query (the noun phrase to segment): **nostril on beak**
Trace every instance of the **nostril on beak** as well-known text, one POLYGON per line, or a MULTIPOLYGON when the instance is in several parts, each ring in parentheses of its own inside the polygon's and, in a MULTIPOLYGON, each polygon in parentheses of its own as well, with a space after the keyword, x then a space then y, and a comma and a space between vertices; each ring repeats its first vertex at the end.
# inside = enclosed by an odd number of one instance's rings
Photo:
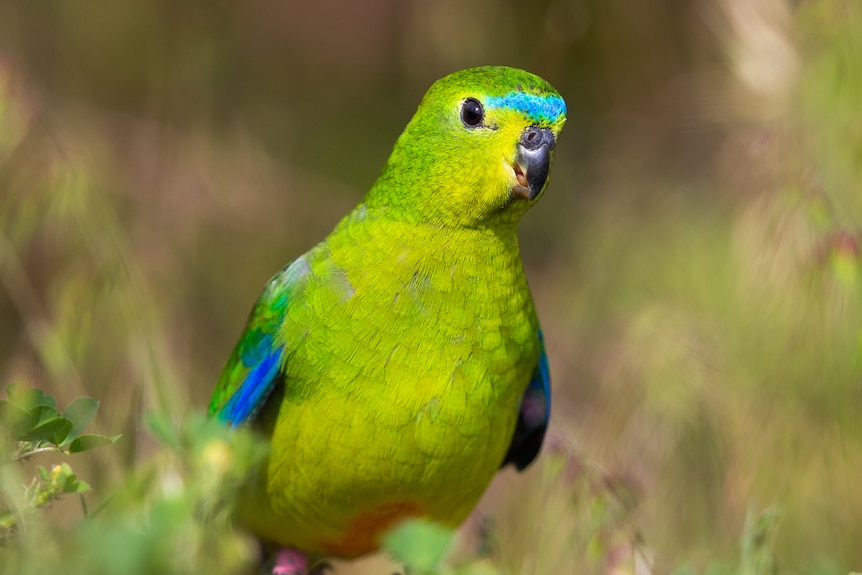
POLYGON ((542 146, 542 145, 553 146, 554 140, 552 132, 548 129, 534 127, 530 127, 523 132, 521 140, 521 145, 528 150, 535 150, 542 146))

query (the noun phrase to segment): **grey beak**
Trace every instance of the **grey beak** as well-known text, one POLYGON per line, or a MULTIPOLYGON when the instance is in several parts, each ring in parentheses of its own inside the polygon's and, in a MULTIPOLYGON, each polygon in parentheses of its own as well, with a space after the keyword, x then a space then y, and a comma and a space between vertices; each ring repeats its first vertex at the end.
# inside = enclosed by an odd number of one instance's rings
POLYGON ((527 185, 525 199, 532 200, 536 198, 542 190, 547 182, 551 158, 551 153, 555 144, 555 137, 550 129, 544 128, 530 127, 524 131, 519 143, 516 161, 526 179, 527 185))

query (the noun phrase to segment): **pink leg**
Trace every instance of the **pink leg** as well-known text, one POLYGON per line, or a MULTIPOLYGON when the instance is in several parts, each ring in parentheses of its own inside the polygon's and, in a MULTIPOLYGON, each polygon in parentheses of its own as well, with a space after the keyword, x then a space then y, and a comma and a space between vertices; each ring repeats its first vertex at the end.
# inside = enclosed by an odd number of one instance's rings
POLYGON ((276 555, 276 560, 272 570, 272 575, 306 575, 308 571, 308 562, 306 557, 302 552, 293 549, 285 548, 278 551, 276 555))

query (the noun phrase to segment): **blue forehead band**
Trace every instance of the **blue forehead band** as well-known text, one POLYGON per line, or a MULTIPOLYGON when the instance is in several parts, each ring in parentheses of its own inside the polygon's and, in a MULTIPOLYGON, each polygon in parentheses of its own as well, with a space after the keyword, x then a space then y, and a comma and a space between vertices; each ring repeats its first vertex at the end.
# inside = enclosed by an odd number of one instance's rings
POLYGON ((545 121, 553 123, 566 114, 566 106, 564 100, 556 95, 540 96, 517 91, 513 91, 501 97, 489 97, 486 102, 486 106, 490 108, 506 108, 515 110, 525 114, 535 121, 545 121))

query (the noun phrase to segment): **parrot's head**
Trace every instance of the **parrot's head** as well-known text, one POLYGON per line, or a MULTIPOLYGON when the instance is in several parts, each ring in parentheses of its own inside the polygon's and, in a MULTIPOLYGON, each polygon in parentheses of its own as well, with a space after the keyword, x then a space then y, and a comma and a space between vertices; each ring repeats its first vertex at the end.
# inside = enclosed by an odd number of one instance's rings
POLYGON ((415 221, 426 221, 444 225, 474 227, 512 225, 537 201, 546 187, 554 148, 566 118, 566 105, 558 92, 543 79, 521 70, 505 67, 490 66, 459 71, 440 79, 430 87, 414 116, 397 142, 383 174, 372 189, 365 203, 386 209, 393 216, 415 221))

